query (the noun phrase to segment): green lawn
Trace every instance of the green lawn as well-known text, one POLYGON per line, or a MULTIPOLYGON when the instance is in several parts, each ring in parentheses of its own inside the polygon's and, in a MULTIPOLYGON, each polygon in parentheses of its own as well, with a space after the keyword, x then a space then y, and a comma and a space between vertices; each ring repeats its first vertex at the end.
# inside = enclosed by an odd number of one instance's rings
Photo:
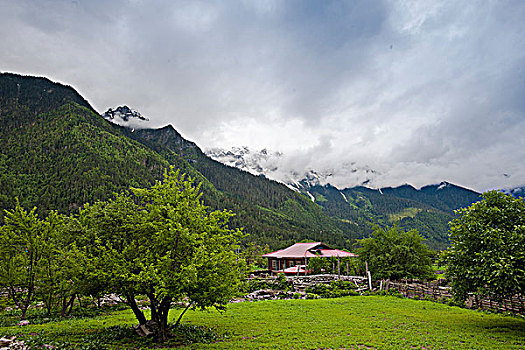
MULTIPOLYGON (((187 323, 209 326, 223 336, 221 341, 210 344, 193 344, 180 349, 372 349, 525 349, 525 319, 463 309, 425 301, 416 301, 392 297, 364 296, 311 300, 284 300, 231 304, 226 312, 208 311, 189 311, 183 320, 187 323)), ((55 332, 57 339, 75 339, 88 332, 96 333, 101 328, 122 323, 130 325, 135 324, 131 312, 122 311, 111 315, 88 319, 72 320, 33 326, 0 328, 0 335, 24 332, 55 332)), ((175 319, 180 311, 173 310, 170 318, 175 319)))

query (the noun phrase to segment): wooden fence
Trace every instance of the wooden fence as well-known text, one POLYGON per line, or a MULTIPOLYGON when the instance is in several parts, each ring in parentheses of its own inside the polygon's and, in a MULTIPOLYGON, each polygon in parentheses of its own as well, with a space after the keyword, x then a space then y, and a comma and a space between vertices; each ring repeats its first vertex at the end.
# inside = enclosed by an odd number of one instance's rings
MULTIPOLYGON (((442 280, 429 282, 413 281, 373 281, 373 290, 382 290, 395 289, 404 296, 408 298, 426 300, 432 300, 445 303, 451 301, 453 296, 450 286, 444 283, 446 281, 442 280)), ((478 296, 471 294, 469 298, 465 303, 465 307, 473 309, 493 310, 503 312, 509 312, 515 314, 525 315, 525 301, 523 297, 517 296, 498 302, 492 299, 488 296, 478 296)), ((359 276, 342 276, 325 274, 327 275, 289 276, 286 278, 293 286, 295 291, 304 292, 307 287, 317 284, 327 284, 333 281, 340 280, 346 280, 355 283, 357 291, 363 291, 369 288, 367 278, 359 276)), ((271 281, 276 280, 274 276, 262 280, 271 281)))
MULTIPOLYGON (((443 285, 438 281, 422 283, 392 282, 388 281, 384 283, 384 289, 395 289, 406 297, 417 299, 426 299, 447 302, 452 299, 451 286, 443 285)), ((504 312, 509 312, 515 314, 525 315, 525 301, 522 297, 517 295, 511 298, 505 299, 500 302, 494 300, 488 296, 478 296, 471 293, 465 304, 466 308, 477 309, 492 310, 504 312)))

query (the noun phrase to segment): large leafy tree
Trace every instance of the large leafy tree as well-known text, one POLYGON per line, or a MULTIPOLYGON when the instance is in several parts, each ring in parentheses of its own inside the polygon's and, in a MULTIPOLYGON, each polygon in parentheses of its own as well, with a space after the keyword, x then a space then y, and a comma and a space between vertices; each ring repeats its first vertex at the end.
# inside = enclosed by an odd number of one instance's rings
POLYGON ((196 308, 214 307, 222 308, 239 288, 242 262, 235 253, 238 239, 242 236, 241 231, 228 228, 228 219, 233 215, 225 211, 208 211, 201 201, 201 194, 198 186, 194 186, 193 181, 171 170, 150 189, 134 189, 116 195, 114 199, 85 207, 76 219, 70 222, 70 230, 78 237, 71 243, 71 250, 79 252, 79 261, 84 262, 88 280, 105 282, 107 290, 123 295, 141 325, 150 324, 134 299, 138 294, 147 296, 154 326, 150 327, 156 334, 159 341, 164 341, 168 335, 168 313, 173 302, 186 300, 196 308))
POLYGON ((404 231, 399 229, 395 225, 387 228, 375 227, 372 236, 358 241, 361 246, 358 250, 359 259, 363 264, 367 262, 373 277, 381 279, 389 279, 412 278, 427 279, 433 276, 432 264, 431 257, 433 253, 429 249, 423 242, 423 239, 417 230, 404 231))
POLYGON ((525 205, 524 201, 497 191, 490 191, 483 194, 483 199, 467 208, 460 209, 455 212, 459 216, 450 223, 450 229, 451 247, 443 253, 443 258, 447 265, 446 274, 451 281, 454 293, 458 300, 465 300, 469 293, 488 295, 498 299, 517 294, 522 296, 525 291, 525 205))

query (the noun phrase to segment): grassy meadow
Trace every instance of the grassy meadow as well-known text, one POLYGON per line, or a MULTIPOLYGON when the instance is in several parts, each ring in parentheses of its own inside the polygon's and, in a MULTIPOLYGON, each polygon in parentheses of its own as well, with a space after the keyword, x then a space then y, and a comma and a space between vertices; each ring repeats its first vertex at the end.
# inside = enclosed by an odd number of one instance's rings
MULTIPOLYGON (((230 304, 226 312, 208 311, 188 311, 183 320, 186 326, 201 333, 194 339, 209 342, 187 344, 193 341, 191 337, 184 342, 173 341, 168 345, 182 349, 521 349, 525 348, 525 319, 464 309, 431 302, 381 296, 362 296, 330 299, 304 300, 278 300, 230 304), (192 326, 203 326, 211 328, 211 332, 197 327, 192 326)), ((123 310, 93 317, 75 318, 25 326, 0 326, 0 336, 15 335, 28 339, 34 343, 45 342, 60 348, 74 343, 77 349, 134 349, 155 347, 151 340, 134 338, 128 328, 136 323, 130 310, 123 310)), ((174 322, 180 310, 171 310, 170 317, 174 322)))

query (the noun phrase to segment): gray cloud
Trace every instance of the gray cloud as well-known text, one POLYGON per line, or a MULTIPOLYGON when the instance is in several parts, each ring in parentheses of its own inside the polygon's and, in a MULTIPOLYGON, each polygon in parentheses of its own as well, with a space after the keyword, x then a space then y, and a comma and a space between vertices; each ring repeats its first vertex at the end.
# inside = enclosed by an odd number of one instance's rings
POLYGON ((155 127, 171 123, 184 135, 204 147, 244 145, 282 150, 293 167, 339 169, 338 186, 354 185, 351 170, 358 166, 378 170, 373 185, 395 185, 407 182, 417 185, 447 180, 479 190, 525 184, 525 148, 522 141, 525 130, 525 4, 521 1, 325 1, 161 1, 119 0, 0 1, 0 70, 44 76, 74 86, 100 111, 122 104, 128 104, 150 118, 155 127))

